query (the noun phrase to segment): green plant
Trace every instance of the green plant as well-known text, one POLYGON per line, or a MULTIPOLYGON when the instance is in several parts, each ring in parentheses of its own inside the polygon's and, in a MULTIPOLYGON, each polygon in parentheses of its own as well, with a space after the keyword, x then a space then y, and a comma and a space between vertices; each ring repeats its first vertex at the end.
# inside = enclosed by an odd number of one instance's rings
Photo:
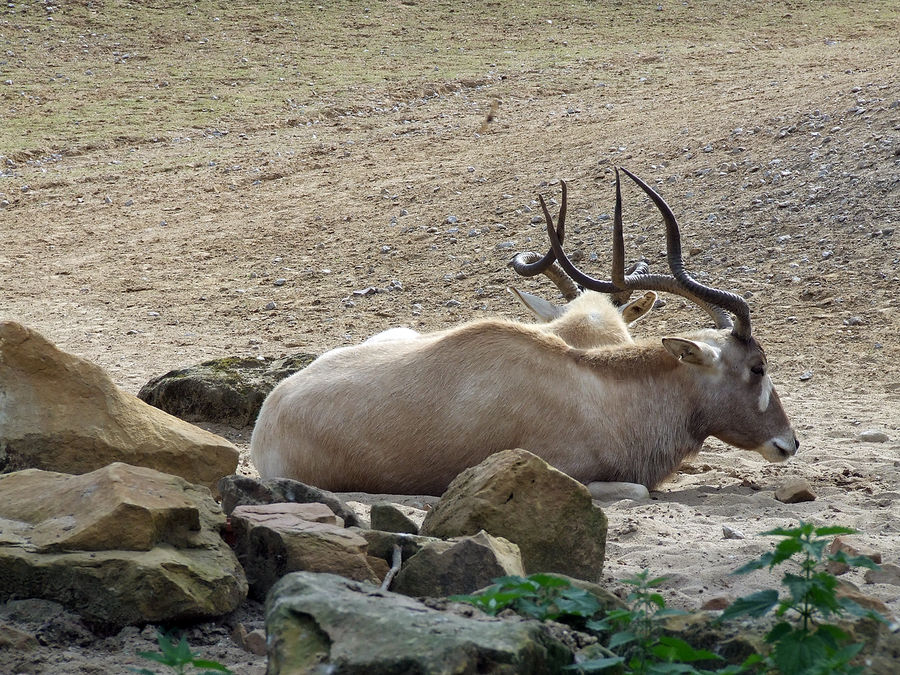
POLYGON ((717 673, 723 675, 740 673, 749 668, 756 659, 752 659, 739 666, 733 665, 714 671, 700 669, 690 664, 699 662, 722 660, 719 656, 709 651, 696 649, 683 639, 663 634, 665 620, 674 616, 685 615, 683 611, 667 608, 664 597, 653 589, 665 581, 666 577, 651 578, 647 569, 624 581, 635 588, 626 598, 630 608, 611 610, 602 619, 586 623, 589 630, 608 636, 606 647, 602 650, 606 655, 601 658, 589 660, 568 668, 582 672, 600 672, 614 668, 627 674, 644 675, 694 674, 717 673))
POLYGON ((837 625, 825 622, 830 618, 845 614, 885 621, 879 614, 861 607, 850 599, 837 595, 838 580, 823 568, 823 562, 836 561, 858 567, 878 568, 869 558, 862 556, 848 556, 845 552, 825 553, 830 538, 836 535, 856 533, 852 529, 841 527, 818 527, 802 521, 798 527, 791 529, 778 528, 761 534, 783 537, 774 550, 736 570, 735 574, 743 574, 767 567, 771 569, 799 554, 800 574, 785 572, 781 582, 789 591, 783 596, 775 589, 768 589, 739 599, 724 611, 720 620, 728 620, 742 616, 761 617, 774 608, 776 617, 793 617, 796 621, 779 620, 765 636, 765 641, 773 647, 765 662, 765 667, 790 675, 854 674, 863 672, 862 668, 850 664, 864 645, 852 642, 851 636, 837 625))
POLYGON ((453 595, 450 600, 464 602, 474 605, 486 613, 493 615, 509 607, 520 614, 541 620, 556 620, 574 617, 581 618, 592 617, 602 607, 596 597, 587 591, 574 586, 567 580, 547 574, 534 574, 527 577, 510 576, 494 579, 494 584, 476 595, 453 595))
MULTIPOLYGON (((217 662, 200 659, 190 649, 184 635, 176 645, 173 638, 160 631, 157 635, 157 639, 161 653, 149 652, 138 652, 140 657, 168 666, 171 670, 180 675, 187 673, 186 668, 190 667, 206 669, 200 675, 211 675, 215 673, 232 673, 229 669, 217 662)), ((154 671, 147 669, 132 669, 131 670, 142 675, 156 675, 154 671)))

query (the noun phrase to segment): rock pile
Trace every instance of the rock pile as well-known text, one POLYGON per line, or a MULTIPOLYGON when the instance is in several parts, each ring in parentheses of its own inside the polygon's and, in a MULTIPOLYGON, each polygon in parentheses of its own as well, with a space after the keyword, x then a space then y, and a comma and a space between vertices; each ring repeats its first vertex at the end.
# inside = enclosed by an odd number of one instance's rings
POLYGON ((208 489, 148 468, 115 463, 90 473, 75 475, 31 469, 0 476, 0 601, 23 598, 39 598, 58 602, 94 624, 115 627, 131 624, 215 617, 233 611, 248 593, 244 574, 234 554, 219 535, 226 518, 208 489))

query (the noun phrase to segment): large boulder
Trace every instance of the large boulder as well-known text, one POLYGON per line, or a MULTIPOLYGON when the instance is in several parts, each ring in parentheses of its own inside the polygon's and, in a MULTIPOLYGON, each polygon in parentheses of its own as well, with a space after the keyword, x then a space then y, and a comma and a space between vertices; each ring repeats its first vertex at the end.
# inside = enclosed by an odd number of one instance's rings
POLYGON ((234 473, 238 460, 238 450, 226 440, 146 404, 116 386, 100 367, 76 356, 61 351, 38 333, 14 322, 1 322, 0 327, 0 472, 34 468, 73 474, 85 473, 118 461, 179 475, 189 481, 213 488, 220 477, 234 473))
POLYGON ((607 520, 602 510, 594 505, 586 487, 525 450, 515 449, 495 453, 476 466, 465 470, 454 479, 441 499, 427 515, 420 531, 423 536, 449 538, 475 534, 481 530, 519 545, 526 573, 556 572, 591 581, 600 579, 605 552, 607 520))
POLYGON ((223 477, 217 486, 222 499, 222 505, 225 513, 230 515, 237 506, 246 505, 258 505, 278 503, 318 503, 327 505, 344 523, 348 527, 359 525, 359 519, 354 510, 332 492, 307 485, 298 481, 286 478, 275 478, 259 479, 235 474, 223 477))
POLYGON ((273 588, 266 602, 266 617, 269 675, 327 672, 336 674, 394 675, 400 673, 431 675, 463 673, 547 674, 562 673, 565 666, 572 663, 572 654, 539 623, 516 618, 507 621, 484 616, 468 608, 469 617, 433 609, 412 598, 389 592, 376 592, 371 586, 332 575, 299 572, 287 575, 273 588))
POLYGON ((220 536, 226 519, 208 489, 148 468, 115 463, 88 474, 74 475, 31 469, 0 476, 0 602, 20 598, 38 598, 56 601, 95 624, 112 626, 213 617, 233 611, 245 598, 248 584, 234 554, 220 536))
POLYGON ((316 357, 309 354, 298 354, 282 358, 227 357, 204 362, 198 365, 172 371, 154 378, 142 387, 137 396, 141 400, 187 421, 221 423, 240 428, 254 423, 267 394, 283 379, 309 365, 316 357))
POLYGON ((236 554, 246 573, 251 597, 263 600, 271 587, 285 574, 295 571, 327 572, 378 585, 388 572, 388 564, 381 558, 368 555, 368 542, 354 531, 327 522, 307 520, 296 504, 237 506, 230 516, 236 554))

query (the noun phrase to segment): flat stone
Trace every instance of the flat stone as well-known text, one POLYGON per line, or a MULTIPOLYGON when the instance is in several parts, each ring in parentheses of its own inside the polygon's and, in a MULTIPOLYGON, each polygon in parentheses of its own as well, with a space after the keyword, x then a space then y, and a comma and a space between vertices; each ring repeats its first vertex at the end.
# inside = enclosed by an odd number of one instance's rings
POLYGON ((874 570, 866 570, 864 577, 866 583, 880 583, 900 586, 900 566, 892 563, 884 563, 880 565, 880 569, 874 570))
POLYGON ((34 598, 59 602, 93 624, 115 627, 131 624, 211 618, 233 611, 247 595, 246 580, 233 552, 220 536, 226 518, 208 489, 178 477, 143 467, 114 463, 90 473, 75 475, 31 469, 0 476, 0 515, 5 536, 0 537, 0 602, 14 598, 34 598))
POLYGON ((283 514, 257 513, 258 506, 237 506, 231 514, 231 523, 235 541, 235 552, 246 573, 251 597, 262 600, 273 585, 287 573, 295 571, 326 572, 378 585, 390 569, 382 558, 368 556, 368 542, 353 531, 333 525, 285 517, 283 514))
POLYGON ((309 522, 322 523, 343 528, 344 524, 342 519, 335 515, 327 505, 319 503, 275 503, 271 504, 245 505, 237 507, 231 514, 246 518, 252 516, 254 522, 274 528, 289 529, 300 522, 309 522))
POLYGON ((646 486, 634 483, 624 482, 590 482, 587 487, 593 499, 599 501, 617 501, 625 499, 629 500, 638 501, 649 499, 650 495, 646 486))
POLYGON ((890 439, 887 433, 876 429, 870 429, 862 432, 858 435, 858 439, 863 442, 880 443, 888 442, 890 439))
POLYGON ((253 505, 279 503, 316 503, 325 505, 349 527, 359 524, 359 519, 351 508, 333 493, 286 478, 259 479, 240 475, 230 475, 222 478, 218 483, 218 489, 222 497, 222 507, 226 514, 231 514, 235 507, 242 505, 253 505))

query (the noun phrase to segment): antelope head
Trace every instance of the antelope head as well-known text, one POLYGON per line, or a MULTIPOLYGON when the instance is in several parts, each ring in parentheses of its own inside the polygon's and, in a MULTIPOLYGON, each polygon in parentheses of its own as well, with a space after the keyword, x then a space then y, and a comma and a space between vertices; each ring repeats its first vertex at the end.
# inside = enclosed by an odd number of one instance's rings
POLYGON ((666 230, 668 264, 671 275, 650 274, 645 266, 625 270, 620 177, 617 168, 611 280, 594 279, 578 270, 562 250, 562 233, 548 220, 547 231, 552 247, 544 258, 532 264, 536 267, 558 265, 574 286, 618 296, 638 290, 669 292, 691 300, 707 312, 716 327, 687 335, 662 337, 662 345, 686 372, 686 377, 698 397, 714 397, 704 409, 716 411, 705 415, 716 418, 703 420, 712 435, 739 448, 756 451, 768 460, 775 462, 785 461, 796 453, 799 444, 769 375, 765 352, 752 334, 749 306, 744 298, 736 294, 699 283, 684 269, 679 228, 671 209, 657 192, 627 170, 622 169, 652 200, 662 215, 666 230))

